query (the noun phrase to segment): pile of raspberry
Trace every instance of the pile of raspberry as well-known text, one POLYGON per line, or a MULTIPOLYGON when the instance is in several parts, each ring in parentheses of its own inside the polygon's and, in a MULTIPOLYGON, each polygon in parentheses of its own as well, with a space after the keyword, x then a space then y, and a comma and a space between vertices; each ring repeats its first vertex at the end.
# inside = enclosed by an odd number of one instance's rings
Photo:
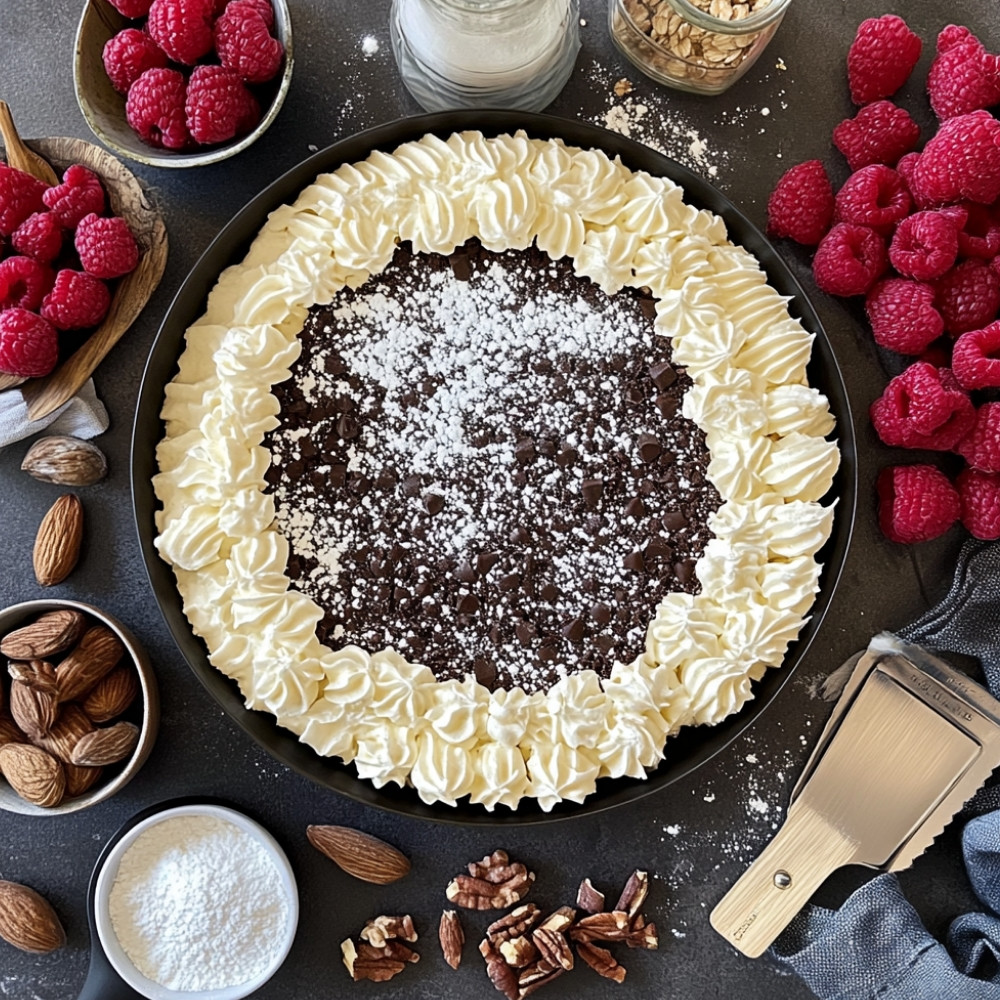
POLYGON ((909 544, 940 536, 959 520, 978 539, 1000 539, 1000 263, 1000 121, 987 110, 1000 103, 1000 55, 994 55, 965 27, 950 25, 940 32, 926 87, 939 127, 918 152, 921 130, 906 110, 888 99, 906 82, 921 54, 921 40, 899 16, 887 15, 862 21, 847 56, 850 97, 861 109, 834 129, 832 139, 853 172, 836 193, 820 159, 800 163, 781 176, 768 202, 768 232, 815 248, 813 271, 817 285, 829 294, 846 297, 863 296, 875 343, 914 360, 870 407, 871 420, 880 439, 889 446, 960 455, 962 470, 951 478, 930 462, 883 469, 877 484, 880 526, 890 540, 909 544))
POLYGON ((275 78, 285 57, 282 43, 272 36, 275 15, 269 0, 109 0, 126 18, 146 20, 124 29, 109 40, 103 51, 103 63, 114 88, 126 97, 126 119, 133 130, 150 146, 178 151, 224 143, 252 131, 261 118, 261 106, 252 88, 275 78))
POLYGON ((71 165, 65 172, 61 183, 52 187, 26 173, 0 162, 0 373, 23 377, 47 376, 59 358, 61 333, 96 327, 104 318, 112 301, 109 283, 133 270, 139 261, 139 250, 126 220, 107 212, 107 198, 99 178, 83 165, 71 165))

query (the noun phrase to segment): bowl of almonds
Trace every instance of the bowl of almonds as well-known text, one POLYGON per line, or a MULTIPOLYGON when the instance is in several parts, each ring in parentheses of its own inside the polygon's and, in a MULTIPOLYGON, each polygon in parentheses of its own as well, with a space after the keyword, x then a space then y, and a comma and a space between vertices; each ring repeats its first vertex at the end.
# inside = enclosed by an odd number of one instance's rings
POLYGON ((31 815, 77 812, 112 796, 136 774, 151 750, 158 726, 159 699, 151 664, 136 640, 120 622, 91 605, 69 600, 40 600, 17 604, 0 612, 0 656, 5 666, 0 679, 0 809, 31 815))

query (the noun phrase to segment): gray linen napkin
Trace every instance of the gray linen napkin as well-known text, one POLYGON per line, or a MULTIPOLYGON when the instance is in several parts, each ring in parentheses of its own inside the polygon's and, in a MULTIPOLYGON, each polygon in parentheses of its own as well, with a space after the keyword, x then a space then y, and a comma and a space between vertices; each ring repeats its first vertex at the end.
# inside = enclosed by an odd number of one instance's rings
MULTIPOLYGON (((1000 1000, 1000 786, 984 787, 966 811, 979 814, 963 830, 963 852, 970 881, 986 912, 959 916, 948 929, 947 948, 929 935, 893 875, 880 875, 855 892, 837 912, 814 906, 806 907, 779 938, 770 954, 798 974, 821 1000, 1000 1000)), ((936 607, 898 634, 942 654, 955 653, 978 658, 991 693, 1000 698, 1000 542, 968 541, 962 549, 951 591, 936 607)))

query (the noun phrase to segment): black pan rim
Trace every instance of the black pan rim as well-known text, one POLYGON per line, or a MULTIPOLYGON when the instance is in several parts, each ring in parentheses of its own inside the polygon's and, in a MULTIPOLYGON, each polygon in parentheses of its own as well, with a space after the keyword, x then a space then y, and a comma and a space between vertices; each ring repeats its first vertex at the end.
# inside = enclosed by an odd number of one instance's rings
POLYGON ((152 347, 141 382, 132 436, 131 481, 136 529, 147 576, 168 630, 190 668, 230 718, 275 759, 311 780, 366 805, 402 815, 445 824, 499 826, 551 823, 596 813, 644 798, 683 778, 720 753, 747 730, 778 695, 807 654, 827 614, 843 570, 854 527, 857 498, 857 459, 853 418, 843 377, 822 323, 792 271, 758 229, 726 196, 693 171, 632 139, 591 124, 548 115, 499 111, 447 112, 403 118, 351 135, 306 158, 251 199, 215 237, 182 283, 165 314, 152 347), (815 336, 809 381, 828 396, 836 421, 842 462, 827 500, 837 497, 833 533, 817 557, 823 564, 821 588, 810 617, 786 655, 783 667, 769 671, 755 686, 753 699, 738 713, 711 727, 686 727, 667 740, 665 760, 644 779, 600 779, 597 791, 581 804, 562 802, 546 813, 531 799, 512 811, 500 806, 495 814, 464 801, 455 807, 424 804, 412 788, 375 787, 338 760, 319 756, 266 713, 246 709, 235 683, 209 664, 206 648, 186 621, 171 567, 161 560, 154 546, 156 501, 152 486, 155 446, 164 433, 160 415, 164 387, 175 371, 185 329, 202 312, 208 292, 225 266, 241 258, 269 212, 292 198, 319 173, 363 158, 376 149, 387 151, 430 132, 442 135, 472 129, 495 135, 521 128, 537 139, 559 138, 572 145, 602 149, 631 168, 669 177, 684 188, 689 201, 723 216, 732 240, 741 244, 758 258, 771 284, 790 299, 790 309, 815 336))

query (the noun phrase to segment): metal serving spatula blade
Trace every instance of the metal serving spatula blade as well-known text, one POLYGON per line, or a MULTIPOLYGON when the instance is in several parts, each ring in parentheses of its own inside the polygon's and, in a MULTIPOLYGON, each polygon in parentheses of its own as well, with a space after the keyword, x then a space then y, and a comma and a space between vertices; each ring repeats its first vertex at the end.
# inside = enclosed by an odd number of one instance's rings
POLYGON ((795 788, 785 821, 773 840, 710 914, 712 926, 743 953, 753 958, 762 955, 824 880, 837 868, 853 863, 890 871, 905 868, 931 844, 955 814, 1000 763, 1000 702, 965 676, 925 650, 883 632, 861 656, 795 788))

